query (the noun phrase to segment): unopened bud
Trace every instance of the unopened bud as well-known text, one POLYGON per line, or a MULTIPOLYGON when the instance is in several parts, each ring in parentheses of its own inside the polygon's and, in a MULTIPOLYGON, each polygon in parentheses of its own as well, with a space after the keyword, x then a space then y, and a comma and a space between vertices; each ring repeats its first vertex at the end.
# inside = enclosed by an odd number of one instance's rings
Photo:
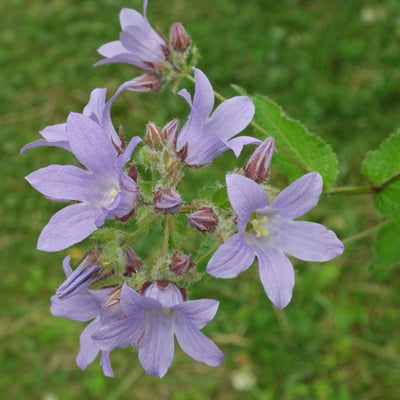
MULTIPOLYGON (((126 87, 126 89, 137 92, 150 92, 148 91, 156 92, 160 90, 162 83, 160 76, 155 73, 151 72, 146 74, 145 74, 136 78, 132 80, 130 85, 126 87)), ((155 67, 151 64, 153 69, 155 67)))
POLYGON ((171 271, 177 274, 178 275, 183 275, 185 272, 191 268, 195 267, 197 265, 191 260, 190 256, 182 254, 177 251, 175 251, 171 257, 171 263, 169 267, 171 271))
POLYGON ((126 249, 125 267, 124 270, 123 274, 125 277, 129 277, 133 276, 134 273, 136 273, 142 269, 143 263, 132 248, 128 246, 126 249))
POLYGON ((179 51, 184 51, 190 46, 191 42, 190 36, 187 33, 185 29, 181 23, 174 23, 171 28, 171 43, 174 50, 179 51))
POLYGON ((178 135, 179 129, 179 121, 178 119, 174 119, 166 124, 162 129, 161 132, 164 139, 166 141, 168 145, 175 149, 176 145, 177 133, 178 135))
POLYGON ((121 293, 122 285, 118 285, 108 296, 108 298, 104 305, 104 308, 108 309, 112 309, 117 308, 120 306, 120 297, 121 293))
POLYGON ((162 136, 161 131, 153 122, 149 122, 146 126, 146 132, 144 140, 145 143, 155 149, 159 149, 162 148, 163 144, 163 140, 162 136))
POLYGON ((218 218, 213 211, 212 207, 203 207, 188 216, 188 222, 190 226, 196 229, 202 233, 211 233, 215 232, 218 222, 218 218))
POLYGON ((246 176, 251 179, 258 183, 262 183, 269 175, 269 169, 273 153, 275 151, 274 140, 272 137, 268 137, 265 141, 260 144, 254 152, 248 161, 243 167, 243 170, 246 176))
POLYGON ((183 203, 179 194, 175 190, 171 189, 162 189, 160 188, 153 192, 153 204, 156 212, 162 212, 166 214, 173 214, 178 212, 183 203))
POLYGON ((135 162, 132 162, 132 163, 129 168, 128 172, 128 176, 134 181, 137 182, 137 168, 135 162))

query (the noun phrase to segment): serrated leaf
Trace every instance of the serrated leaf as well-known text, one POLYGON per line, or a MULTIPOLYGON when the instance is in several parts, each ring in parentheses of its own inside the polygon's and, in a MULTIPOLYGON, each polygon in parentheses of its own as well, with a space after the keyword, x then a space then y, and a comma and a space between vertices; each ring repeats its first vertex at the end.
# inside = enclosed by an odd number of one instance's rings
POLYGON ((274 138, 278 149, 278 154, 273 157, 272 164, 281 172, 289 175, 290 180, 292 181, 300 177, 306 172, 318 171, 323 178, 325 190, 329 188, 334 182, 338 172, 338 164, 336 156, 331 147, 319 137, 311 133, 299 122, 292 119, 286 115, 281 107, 266 97, 260 95, 251 97, 254 103, 256 108, 255 120, 268 134, 274 138))
POLYGON ((246 96, 248 95, 245 89, 240 86, 233 84, 229 85, 240 95, 246 95, 246 96))
POLYGON ((400 216, 400 180, 395 180, 391 183, 389 181, 400 174, 400 130, 384 141, 378 149, 370 152, 366 156, 362 164, 361 172, 365 176, 374 184, 378 186, 388 183, 377 194, 374 199, 376 208, 380 210, 386 216, 400 216))
POLYGON ((377 235, 375 246, 375 251, 377 255, 377 264, 384 264, 388 265, 396 263, 400 263, 400 247, 399 243, 400 233, 400 220, 395 220, 394 222, 386 226, 379 231, 377 235))

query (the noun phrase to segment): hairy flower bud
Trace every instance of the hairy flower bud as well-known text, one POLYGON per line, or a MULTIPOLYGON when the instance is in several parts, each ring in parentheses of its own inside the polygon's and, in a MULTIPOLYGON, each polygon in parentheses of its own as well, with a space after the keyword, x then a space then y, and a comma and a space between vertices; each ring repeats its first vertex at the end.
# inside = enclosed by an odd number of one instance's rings
POLYGON ((174 50, 179 51, 184 51, 190 46, 191 42, 190 36, 187 33, 185 29, 181 23, 174 23, 171 28, 171 43, 174 50))
POLYGON ((175 251, 171 257, 171 263, 169 267, 171 271, 177 274, 178 275, 182 275, 188 270, 191 268, 195 267, 196 265, 188 255, 185 255, 176 251, 175 251))
MULTIPOLYGON (((137 92, 157 92, 161 89, 162 81, 158 73, 151 72, 140 76, 132 80, 128 86, 127 85, 125 89, 137 92)), ((154 65, 151 66, 154 68, 154 65)))
POLYGON ((162 129, 161 132, 164 139, 167 143, 170 146, 175 149, 176 145, 176 141, 177 135, 179 131, 179 121, 178 119, 174 119, 166 124, 162 129))
POLYGON ((258 183, 263 183, 267 177, 268 179, 270 165, 273 153, 275 151, 274 140, 272 137, 268 137, 265 141, 260 144, 254 152, 248 161, 243 167, 243 170, 246 176, 251 179, 258 183))
POLYGON ((142 269, 143 265, 143 263, 132 248, 128 246, 126 250, 125 266, 123 274, 126 277, 130 277, 135 273, 136 273, 142 269))
POLYGON ((146 126, 146 134, 144 140, 145 143, 151 147, 155 149, 159 149, 162 148, 163 144, 163 140, 161 131, 153 122, 149 122, 146 126))
POLYGON ((179 194, 175 190, 171 189, 162 189, 160 188, 153 192, 153 204, 156 212, 162 212, 166 214, 173 214, 178 212, 183 203, 179 194))
POLYGON ((196 229, 202 233, 206 232, 211 233, 215 232, 218 222, 218 218, 213 211, 212 207, 203 207, 188 216, 188 222, 190 226, 196 229))

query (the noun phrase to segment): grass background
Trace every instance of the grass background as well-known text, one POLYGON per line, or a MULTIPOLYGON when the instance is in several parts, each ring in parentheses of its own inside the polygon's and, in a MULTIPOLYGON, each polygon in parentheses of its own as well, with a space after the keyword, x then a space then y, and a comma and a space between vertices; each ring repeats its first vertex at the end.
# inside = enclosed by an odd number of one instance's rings
MULTIPOLYGON (((22 178, 30 172, 51 163, 69 163, 71 157, 60 149, 38 148, 19 155, 19 148, 38 137, 37 132, 46 126, 65 121, 69 111, 81 112, 93 88, 107 86, 110 93, 138 72, 128 65, 90 66, 100 58, 95 51, 101 44, 117 39, 119 31, 118 14, 122 7, 141 9, 141 0, 9 0, 0 4, 2 22, 0 37, 1 90, 0 95, 0 164, 1 168, 0 243, 1 261, 0 298, 0 391, 2 399, 175 399, 332 399, 395 400, 399 398, 400 346, 399 301, 400 279, 398 265, 374 267, 373 236, 349 244, 343 256, 331 262, 320 264, 295 262, 296 284, 293 301, 284 311, 276 311, 265 296, 254 267, 234 280, 205 279, 204 284, 191 288, 191 298, 209 297, 221 300, 218 317, 203 331, 217 342, 227 357, 220 368, 211 368, 193 361, 177 347, 173 366, 163 380, 145 375, 137 360, 137 354, 128 349, 114 351, 111 356, 116 379, 104 378, 96 360, 84 373, 75 366, 79 335, 85 324, 53 317, 49 313, 49 298, 63 280, 61 260, 69 252, 45 253, 35 250, 37 237, 51 215, 60 208, 33 190, 22 178)), ((400 82, 400 6, 397 0, 370 1, 366 0, 309 1, 293 0, 202 0, 150 0, 148 14, 151 23, 166 33, 173 22, 182 21, 203 54, 198 66, 205 71, 216 89, 228 96, 234 95, 229 83, 239 84, 252 93, 266 94, 282 105, 289 115, 302 121, 308 128, 332 144, 341 165, 337 184, 365 183, 359 171, 365 152, 374 148, 399 126, 400 82)), ((113 107, 113 121, 123 125, 128 136, 142 134, 149 118, 161 126, 174 117, 184 119, 188 112, 184 102, 167 90, 159 94, 122 94, 113 107)), ((337 231, 342 239, 381 221, 370 196, 342 197, 324 197, 309 217, 337 231)), ((192 173, 192 181, 197 184, 223 178, 227 166, 240 165, 249 152, 236 161, 228 153, 215 163, 215 167, 192 173)), ((76 260, 88 246, 84 243, 71 248, 71 253, 76 260)))

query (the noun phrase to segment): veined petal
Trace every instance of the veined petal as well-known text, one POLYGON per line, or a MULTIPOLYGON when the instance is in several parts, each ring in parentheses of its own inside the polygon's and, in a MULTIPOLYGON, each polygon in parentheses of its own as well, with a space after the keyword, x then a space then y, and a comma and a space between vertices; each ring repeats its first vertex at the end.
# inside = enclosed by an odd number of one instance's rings
POLYGON ((68 139, 66 131, 66 123, 60 123, 58 124, 52 125, 47 127, 40 131, 39 132, 46 141, 53 142, 67 141, 68 139))
POLYGON ((262 141, 253 137, 245 136, 241 136, 230 140, 226 142, 227 147, 229 147, 234 153, 236 157, 239 157, 243 148, 243 146, 251 144, 260 144, 261 142, 262 141))
POLYGON ((197 112, 200 117, 204 120, 208 118, 213 108, 214 104, 214 93, 211 84, 205 74, 199 69, 193 68, 194 72, 195 82, 195 92, 193 100, 193 107, 197 112))
POLYGON ((100 320, 101 319, 97 318, 89 324, 87 326, 83 331, 80 336, 80 349, 76 358, 76 362, 79 368, 83 370, 91 363, 94 361, 98 354, 99 350, 93 341, 91 337, 95 332, 99 330, 101 326, 100 320))
POLYGON ((118 159, 116 163, 116 166, 118 170, 122 170, 123 166, 131 159, 132 152, 133 152, 138 143, 142 142, 142 139, 138 136, 136 136, 132 138, 122 154, 118 157, 118 159))
POLYGON ((62 201, 76 200, 77 201, 90 201, 90 190, 93 178, 91 173, 75 166, 67 165, 50 165, 50 166, 34 171, 25 178, 35 189, 47 197, 53 200, 62 201))
POLYGON ((89 296, 83 295, 77 295, 70 298, 63 300, 61 300, 55 295, 51 297, 51 304, 50 311, 54 316, 67 318, 72 320, 84 322, 90 320, 97 317, 99 314, 97 303, 89 296))
POLYGON ((114 377, 114 375, 110 362, 110 352, 103 351, 101 355, 100 364, 102 366, 104 375, 108 377, 114 377))
POLYGON ((74 154, 83 165, 91 171, 109 174, 113 171, 117 155, 116 151, 108 135, 106 135, 101 127, 89 118, 81 114, 75 113, 70 113, 67 119, 67 131, 69 143, 74 154))
POLYGON ((279 245, 282 250, 299 259, 306 261, 322 262, 330 260, 342 254, 344 246, 333 231, 329 230, 322 225, 317 223, 304 221, 284 221, 280 233, 280 241, 279 245))
POLYGON ((268 249, 268 251, 261 251, 261 249, 257 249, 257 257, 259 265, 259 275, 265 291, 268 297, 277 308, 281 309, 287 306, 291 299, 295 281, 295 276, 293 267, 289 259, 281 252, 275 249, 268 249))
POLYGON ((144 17, 137 11, 133 9, 125 8, 124 8, 120 11, 119 20, 120 18, 120 23, 122 30, 124 30, 129 26, 134 25, 138 25, 143 23, 144 17))
POLYGON ((173 306, 171 309, 181 312, 188 321, 197 329, 201 329, 209 323, 214 317, 217 311, 219 306, 219 302, 215 300, 211 299, 201 299, 197 300, 192 300, 181 303, 173 306))
MULTIPOLYGON (((105 44, 99 47, 97 51, 100 54, 105 57, 111 58, 117 56, 121 55, 125 53, 128 53, 128 50, 122 45, 121 41, 117 40, 118 41, 113 41, 105 44)), ((102 60, 100 61, 104 61, 106 60, 102 60)), ((98 64, 97 62, 95 65, 98 64)))
POLYGON ((129 317, 142 311, 147 309, 154 308, 162 308, 161 304, 158 300, 151 298, 143 296, 138 293, 133 289, 128 286, 129 285, 124 284, 121 290, 120 301, 121 307, 123 314, 129 317))
MULTIPOLYGON (((96 66, 103 65, 113 63, 126 63, 134 65, 138 65, 138 60, 136 56, 131 53, 120 44, 123 49, 121 53, 98 61, 92 66, 96 66)), ((106 44, 102 46, 97 50, 100 54, 105 55, 106 51, 102 48, 108 45, 106 44)), ((145 67, 149 70, 151 68, 145 67)), ((121 43, 122 42, 118 41, 116 42, 121 43)), ((106 50, 109 51, 108 47, 106 50)))
POLYGON ((303 215, 314 207, 318 203, 323 187, 323 183, 321 175, 317 172, 312 172, 303 176, 295 181, 279 193, 270 206, 270 208, 279 211, 279 214, 287 218, 294 219, 303 215))
POLYGON ((62 264, 64 273, 68 279, 68 276, 72 274, 73 271, 71 267, 70 268, 70 264, 71 256, 69 255, 64 258, 62 264))
POLYGON ((173 360, 174 354, 174 322, 175 316, 173 311, 166 313, 158 309, 154 309, 146 311, 146 324, 145 333, 139 348, 139 360, 148 375, 156 375, 162 378, 168 370, 173 360))
POLYGON ((204 128, 205 131, 213 133, 224 140, 228 140, 243 130, 251 121, 254 115, 255 107, 251 99, 246 96, 237 96, 224 101, 218 106, 207 122, 204 128))
POLYGON ((51 252, 62 250, 72 245, 81 241, 90 235, 97 228, 94 222, 101 211, 90 207, 85 204, 80 203, 68 206, 55 213, 48 223, 43 229, 39 237, 37 247, 40 250, 51 252))
POLYGON ((182 315, 177 320, 175 324, 175 333, 180 346, 184 352, 197 361, 202 362, 210 366, 217 366, 221 364, 225 357, 219 348, 215 344, 215 343, 203 334, 189 321, 182 315))
POLYGON ((27 150, 27 149, 39 147, 43 146, 54 147, 59 147, 64 149, 68 151, 71 151, 70 147, 67 141, 51 142, 48 141, 44 139, 40 139, 33 142, 29 143, 25 145, 21 148, 20 153, 21 154, 27 150))
POLYGON ((88 104, 84 107, 83 111, 83 115, 88 117, 101 126, 102 122, 103 111, 105 106, 106 94, 107 88, 97 88, 92 90, 88 104))
POLYGON ((207 273, 218 278, 234 278, 249 268, 254 260, 255 254, 254 250, 249 247, 244 240, 243 233, 238 232, 221 245, 208 262, 207 269, 207 273))
POLYGON ((265 208, 268 204, 268 195, 262 187, 252 180, 246 177, 236 174, 228 174, 226 177, 228 197, 233 208, 239 219, 237 226, 239 231, 243 231, 252 212, 259 209, 265 208))

